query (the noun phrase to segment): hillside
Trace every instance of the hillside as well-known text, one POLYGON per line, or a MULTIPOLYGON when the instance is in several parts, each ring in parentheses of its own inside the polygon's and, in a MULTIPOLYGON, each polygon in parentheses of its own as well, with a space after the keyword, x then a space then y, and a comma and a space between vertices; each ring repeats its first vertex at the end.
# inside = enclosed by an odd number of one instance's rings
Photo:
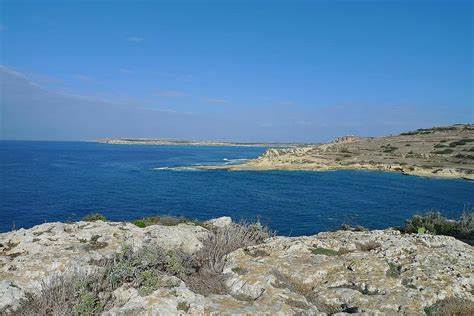
POLYGON ((410 175, 433 177, 460 178, 474 180, 474 125, 470 124, 464 125, 459 124, 446 127, 437 127, 426 129, 420 129, 394 136, 378 137, 368 137, 346 136, 338 138, 329 143, 320 145, 301 146, 284 149, 269 149, 261 156, 244 164, 225 166, 208 166, 203 168, 212 169, 245 170, 322 170, 354 169, 389 171, 401 172, 410 175))

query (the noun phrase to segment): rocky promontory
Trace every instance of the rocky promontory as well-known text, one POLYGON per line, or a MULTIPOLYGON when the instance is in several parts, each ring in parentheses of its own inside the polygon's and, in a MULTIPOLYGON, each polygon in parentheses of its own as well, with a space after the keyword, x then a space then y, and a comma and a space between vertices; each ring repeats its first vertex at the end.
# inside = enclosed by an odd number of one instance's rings
POLYGON ((222 218, 200 225, 193 223, 181 223, 175 226, 153 225, 141 227, 125 222, 103 222, 49 223, 0 234, 0 314, 29 315, 34 311, 44 310, 44 314, 55 314, 61 302, 61 295, 79 293, 77 297, 64 299, 66 303, 75 299, 75 305, 63 313, 117 315, 342 315, 350 314, 373 315, 471 315, 474 310, 474 248, 452 237, 423 234, 403 234, 396 230, 350 231, 323 232, 313 236, 291 237, 270 237, 234 250, 222 257, 222 267, 214 265, 212 273, 198 268, 200 260, 211 260, 210 256, 219 252, 222 246, 253 234, 255 240, 260 239, 257 226, 249 226, 232 238, 234 223, 228 218, 222 218), (93 282, 86 282, 92 272, 98 275, 93 282), (69 275, 83 275, 71 283, 69 275), (208 250, 203 258, 202 249, 208 250))
POLYGON ((204 169, 248 170, 308 170, 315 171, 338 170, 367 170, 400 172, 405 174, 428 177, 459 178, 474 180, 474 124, 459 124, 450 126, 421 129, 392 136, 380 137, 366 137, 348 136, 340 137, 329 143, 320 145, 301 146, 284 149, 269 149, 262 156, 239 165, 213 166, 200 167, 204 169))

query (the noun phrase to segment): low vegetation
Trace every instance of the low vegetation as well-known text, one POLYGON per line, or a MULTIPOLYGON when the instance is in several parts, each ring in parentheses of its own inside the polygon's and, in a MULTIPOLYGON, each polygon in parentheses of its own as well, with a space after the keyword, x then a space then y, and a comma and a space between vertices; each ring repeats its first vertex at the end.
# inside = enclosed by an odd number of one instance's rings
POLYGON ((334 256, 338 255, 339 253, 336 251, 331 249, 320 247, 315 247, 311 249, 311 252, 316 255, 334 256))
POLYGON ((467 160, 465 159, 474 160, 474 155, 472 155, 458 154, 453 157, 455 158, 465 160, 467 160))
POLYGON ((406 221, 403 231, 407 233, 427 233, 431 234, 452 236, 459 239, 466 240, 474 240, 474 210, 471 209, 464 212, 458 220, 447 219, 438 212, 431 212, 421 215, 416 215, 406 221))
POLYGON ((401 270, 402 266, 393 262, 388 262, 388 266, 389 268, 386 273, 387 276, 392 278, 396 278, 400 277, 401 273, 401 270))
POLYGON ((175 226, 179 224, 183 223, 200 226, 204 226, 204 223, 200 221, 194 219, 190 219, 182 217, 168 216, 163 216, 159 217, 155 216, 153 217, 146 217, 139 219, 132 220, 133 224, 141 228, 144 228, 153 225, 175 226))
MULTIPOLYGON (((152 225, 175 226, 182 223, 199 226, 205 227, 203 222, 195 219, 191 219, 183 217, 169 216, 158 216, 146 217, 132 220, 131 223, 141 228, 144 228, 152 225)), ((108 221, 108 219, 103 215, 99 213, 93 213, 85 216, 82 221, 92 222, 100 220, 103 221, 108 221)))
MULTIPOLYGON (((156 244, 149 244, 137 249, 127 245, 123 246, 121 251, 111 258, 95 262, 95 269, 86 271, 70 271, 63 274, 59 274, 42 284, 41 291, 37 294, 28 293, 20 308, 12 314, 16 315, 96 315, 106 311, 116 303, 113 292, 120 288, 134 288, 140 296, 147 296, 160 289, 171 291, 183 282, 194 292, 206 296, 214 294, 229 294, 225 285, 226 277, 223 272, 229 253, 242 248, 247 255, 254 257, 268 256, 258 246, 275 233, 259 222, 239 222, 220 227, 208 227, 208 234, 201 240, 203 247, 193 255, 177 249, 167 250, 156 244)), ((450 235, 463 240, 474 240, 474 213, 472 209, 465 211, 459 219, 451 220, 444 217, 439 213, 433 212, 414 216, 407 221, 403 231, 407 233, 450 235)), ((307 284, 299 283, 278 271, 274 271, 275 287, 285 287, 304 296, 308 302, 315 304, 321 311, 334 312, 349 311, 342 305, 329 306, 322 304, 312 290, 307 284)), ((452 298, 440 301, 425 309, 426 315, 472 315, 473 305, 465 300, 452 298)), ((399 278, 408 289, 417 289, 408 279, 402 279, 404 272, 401 265, 396 262, 387 261, 386 277, 399 278)), ((180 218, 158 217, 142 218, 145 227, 149 225, 174 225, 186 221, 180 218)), ((315 255, 332 256, 344 255, 352 251, 342 248, 335 250, 314 245, 308 250, 315 255)), ((356 249, 360 251, 372 251, 380 247, 379 243, 371 241, 364 243, 356 243, 356 249)), ((90 240, 83 243, 96 246, 100 244, 100 235, 93 235, 90 240)), ((233 267, 232 271, 240 276, 249 272, 243 267, 233 267)), ((191 308, 187 302, 180 302, 178 309, 185 312, 191 308)), ((91 214, 90 221, 106 219, 99 214, 91 214)), ((356 288, 362 293, 368 295, 377 295, 364 288, 356 288)), ((360 231, 364 229, 343 225, 344 229, 360 231)), ((291 302, 292 306, 304 306, 299 301, 291 302)))
POLYGON ((22 315, 98 315, 113 303, 112 291, 124 285, 136 288, 141 296, 149 295, 160 287, 171 287, 179 285, 179 280, 171 278, 175 276, 181 278, 188 274, 194 273, 195 265, 192 257, 181 251, 167 251, 156 245, 150 245, 135 251, 130 247, 126 246, 111 259, 100 263, 95 271, 88 273, 81 271, 73 271, 62 275, 58 275, 48 282, 43 283, 40 295, 29 295, 28 299, 15 314, 22 315))
POLYGON ((83 221, 92 222, 100 220, 103 221, 107 221, 107 218, 103 215, 99 213, 92 213, 87 215, 82 219, 83 221))
POLYGON ((392 144, 386 144, 388 145, 384 145, 380 147, 382 148, 384 153, 391 153, 400 148, 390 145, 392 144))
POLYGON ((468 144, 466 143, 474 142, 474 139, 464 138, 463 139, 449 143, 449 147, 455 147, 460 146, 468 144))
MULTIPOLYGON (((113 305, 114 301, 113 291, 123 286, 136 288, 139 295, 146 296, 161 288, 172 288, 178 286, 182 280, 192 291, 204 295, 228 293, 224 283, 226 278, 222 273, 228 254, 237 249, 261 244, 275 233, 259 223, 242 222, 238 224, 233 223, 221 228, 214 227, 209 229, 209 234, 202 240, 203 246, 196 254, 189 254, 180 250, 166 250, 155 244, 145 246, 139 249, 134 249, 130 246, 125 245, 113 258, 97 263, 97 268, 93 272, 73 271, 59 275, 42 284, 42 288, 39 294, 28 294, 27 298, 14 314, 19 315, 95 315, 103 312, 113 305)), ((190 307, 183 303, 179 309, 185 311, 190 307)), ((147 222, 161 223, 163 217, 158 221, 152 220, 147 222)), ((239 273, 246 273, 243 269, 234 272, 239 273)))
POLYGON ((450 126, 448 127, 441 127, 425 128, 427 129, 421 128, 414 131, 412 131, 399 134, 401 135, 411 135, 430 134, 436 132, 451 131, 456 130, 456 127, 454 126, 450 126))
POLYGON ((436 154, 449 154, 453 153, 453 150, 448 148, 446 149, 445 149, 437 151, 434 151, 431 153, 436 154))
POLYGON ((434 304, 424 309, 426 315, 431 316, 467 316, 474 315, 474 302, 469 300, 458 298, 450 298, 441 300, 434 304))
POLYGON ((263 243, 263 241, 274 235, 273 231, 269 230, 266 226, 262 226, 259 222, 254 223, 242 222, 241 223, 228 225, 222 228, 213 228, 207 238, 203 240, 203 247, 198 256, 198 258, 201 263, 207 270, 217 273, 222 272, 228 254, 240 248, 247 247, 263 243))

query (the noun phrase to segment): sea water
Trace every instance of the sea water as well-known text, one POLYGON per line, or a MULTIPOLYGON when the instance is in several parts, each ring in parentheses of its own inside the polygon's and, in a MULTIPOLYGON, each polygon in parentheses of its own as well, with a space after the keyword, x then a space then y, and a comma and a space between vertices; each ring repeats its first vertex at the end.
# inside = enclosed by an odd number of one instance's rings
POLYGON ((92 212, 99 212, 112 220, 129 220, 141 217, 160 215, 181 216, 203 220, 223 216, 230 216, 236 220, 245 219, 253 220, 258 218, 283 235, 305 235, 338 228, 343 223, 371 228, 380 228, 403 225, 404 221, 414 214, 436 209, 447 216, 459 216, 464 208, 468 208, 474 205, 474 182, 462 180, 445 180, 406 176, 396 173, 360 171, 340 171, 318 172, 299 171, 241 172, 217 170, 213 171, 203 171, 196 169, 197 165, 238 163, 259 156, 267 148, 253 147, 150 146, 144 145, 115 145, 90 142, 52 142, 0 141, 0 231, 29 227, 49 221, 75 221, 92 212))

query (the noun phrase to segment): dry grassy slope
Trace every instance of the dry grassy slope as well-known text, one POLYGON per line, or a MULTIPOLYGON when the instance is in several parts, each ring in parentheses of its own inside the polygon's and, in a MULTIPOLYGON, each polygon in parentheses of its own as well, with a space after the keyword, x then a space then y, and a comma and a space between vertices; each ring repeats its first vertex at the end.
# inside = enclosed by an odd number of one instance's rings
POLYGON ((365 138, 353 136, 341 137, 327 144, 312 146, 283 149, 269 149, 260 157, 241 165, 231 166, 226 169, 233 170, 322 170, 345 169, 361 169, 391 171, 397 171, 412 175, 474 179, 474 124, 467 125, 457 125, 418 130, 397 135, 377 138, 365 138))

